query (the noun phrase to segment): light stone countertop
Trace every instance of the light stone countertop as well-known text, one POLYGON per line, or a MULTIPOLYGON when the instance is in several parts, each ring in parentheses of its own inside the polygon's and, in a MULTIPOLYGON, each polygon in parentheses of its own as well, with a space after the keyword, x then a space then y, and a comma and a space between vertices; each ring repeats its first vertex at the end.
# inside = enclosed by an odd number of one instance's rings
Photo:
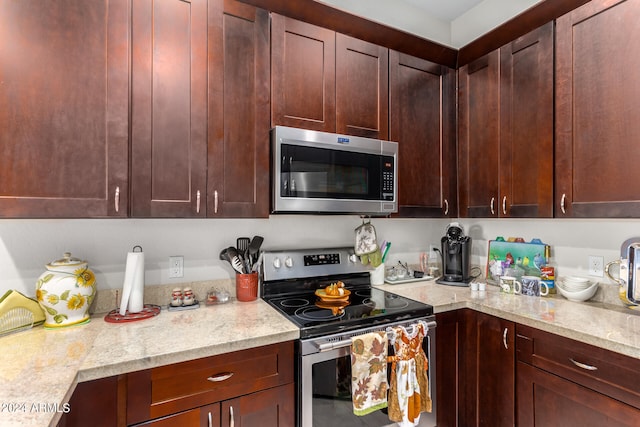
MULTIPOLYGON (((104 314, 94 316, 89 324, 54 330, 46 330, 40 327, 0 338, 0 426, 55 426, 63 409, 63 403, 68 401, 77 383, 124 373, 248 348, 296 339, 300 336, 298 328, 261 300, 247 303, 234 301, 229 303, 192 310, 169 312, 164 310, 157 317, 136 322, 116 324, 103 321, 104 314)), ((489 285, 486 292, 471 291, 468 287, 438 286, 432 280, 407 284, 384 285, 380 288, 433 305, 437 313, 463 308, 469 308, 578 340, 640 359, 640 313, 624 309, 610 310, 596 304, 570 302, 559 296, 540 298, 502 294, 496 286, 489 285)))

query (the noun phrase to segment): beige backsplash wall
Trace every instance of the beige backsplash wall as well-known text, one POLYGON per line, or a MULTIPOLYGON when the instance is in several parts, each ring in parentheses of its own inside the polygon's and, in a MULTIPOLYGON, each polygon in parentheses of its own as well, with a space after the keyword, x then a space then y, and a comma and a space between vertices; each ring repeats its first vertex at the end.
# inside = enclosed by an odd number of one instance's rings
MULTIPOLYGON (((99 290, 122 288, 126 255, 136 244, 142 246, 145 253, 146 281, 148 285, 177 285, 183 283, 234 278, 231 267, 218 259, 220 249, 235 244, 235 237, 261 235, 265 237, 264 248, 311 247, 326 247, 353 244, 353 229, 362 222, 358 216, 277 215, 266 219, 138 219, 0 220, 0 295, 11 288, 33 296, 36 278, 44 271, 44 265, 70 251, 75 256, 87 260, 96 274, 99 290), (168 279, 168 262, 171 255, 184 255, 184 278, 168 279)), ((532 238, 536 237, 552 246, 552 257, 561 275, 586 274, 588 255, 603 255, 606 262, 618 258, 621 241, 640 234, 640 220, 581 220, 569 219, 529 220, 507 219, 458 219, 473 240, 472 251, 474 265, 486 263, 488 241, 498 236, 532 238)), ((380 241, 384 239, 392 242, 389 261, 395 263, 398 259, 417 264, 419 252, 428 250, 430 244, 438 244, 450 219, 376 219, 371 221, 376 227, 380 241)))

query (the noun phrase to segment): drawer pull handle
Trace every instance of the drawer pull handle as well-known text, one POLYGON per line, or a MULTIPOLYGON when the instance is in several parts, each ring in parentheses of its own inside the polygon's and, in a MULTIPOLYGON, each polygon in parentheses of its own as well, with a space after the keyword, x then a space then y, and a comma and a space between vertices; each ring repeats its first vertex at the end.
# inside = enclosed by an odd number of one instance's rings
POLYGON ((505 215, 507 214, 507 210, 506 206, 507 196, 504 196, 502 202, 502 209, 503 215, 505 215))
POLYGON ((444 204, 445 206, 444 211, 444 215, 447 216, 449 212, 449 204, 448 199, 444 199, 444 204))
POLYGON ((208 427, 213 427, 212 417, 212 413, 210 412, 208 412, 208 427))
POLYGON ((196 194, 196 213, 199 214, 200 212, 201 194, 199 190, 198 190, 196 194))
POLYGON ((590 365, 589 365, 575 361, 573 358, 569 358, 570 361, 576 366, 586 370, 592 371, 596 371, 598 368, 594 366, 590 365))
POLYGON ((221 382, 226 380, 232 377, 233 376, 233 372, 226 372, 218 374, 211 376, 206 379, 211 382, 221 382))
POLYGON ((494 205, 495 201, 495 197, 492 197, 490 203, 490 205, 491 215, 495 215, 495 210, 494 205))
POLYGON ((566 214, 565 202, 566 198, 566 193, 563 193, 561 199, 561 210, 563 214, 566 214))
POLYGON ((230 406, 229 411, 230 409, 230 420, 229 427, 235 427, 234 413, 233 406, 230 406))

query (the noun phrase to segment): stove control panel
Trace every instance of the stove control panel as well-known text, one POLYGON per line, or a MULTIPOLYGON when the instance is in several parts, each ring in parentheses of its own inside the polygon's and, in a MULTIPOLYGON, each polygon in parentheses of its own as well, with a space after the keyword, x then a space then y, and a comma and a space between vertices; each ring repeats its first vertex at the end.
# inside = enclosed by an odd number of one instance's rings
POLYGON ((340 253, 325 253, 327 254, 322 254, 306 255, 303 257, 305 266, 318 265, 336 264, 340 264, 340 253))
POLYGON ((263 274, 263 280, 268 281, 341 274, 359 273, 371 271, 370 265, 364 266, 359 262, 359 258, 355 255, 353 247, 339 247, 335 248, 264 251, 261 270, 263 274))

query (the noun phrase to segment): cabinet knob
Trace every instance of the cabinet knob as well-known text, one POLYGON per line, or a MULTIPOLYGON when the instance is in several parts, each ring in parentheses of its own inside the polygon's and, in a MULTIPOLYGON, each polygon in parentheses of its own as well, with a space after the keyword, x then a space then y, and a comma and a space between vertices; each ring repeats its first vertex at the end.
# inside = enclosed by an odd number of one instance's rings
POLYGON ((492 197, 490 202, 490 206, 491 214, 494 215, 495 215, 495 209, 494 207, 495 199, 496 198, 492 197))
POLYGON ((502 202, 502 209, 503 215, 505 215, 507 214, 506 205, 507 198, 508 197, 504 196, 502 202))
POLYGON ((118 213, 119 211, 119 206, 120 190, 118 185, 115 190, 115 196, 114 200, 115 208, 115 212, 118 213))

